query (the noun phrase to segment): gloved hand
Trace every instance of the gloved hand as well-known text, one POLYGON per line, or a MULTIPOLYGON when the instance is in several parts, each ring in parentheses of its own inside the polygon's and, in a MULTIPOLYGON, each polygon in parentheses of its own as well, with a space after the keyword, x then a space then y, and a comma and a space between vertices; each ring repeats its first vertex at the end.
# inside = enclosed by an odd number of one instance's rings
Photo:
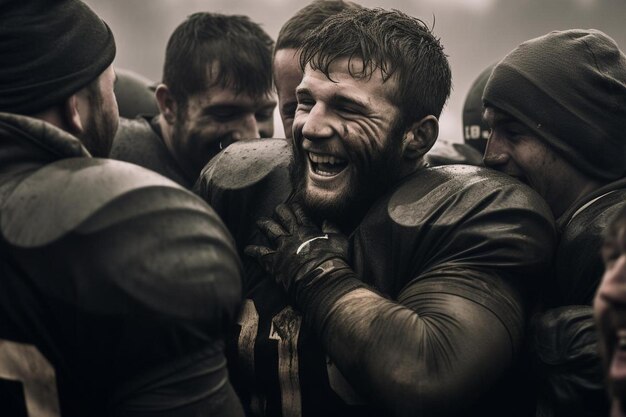
POLYGON ((335 227, 325 221, 321 229, 310 220, 302 208, 297 204, 288 205, 282 204, 275 209, 275 220, 267 218, 260 219, 257 224, 262 233, 266 235, 272 247, 260 246, 249 246, 245 248, 245 254, 255 258, 268 273, 272 275, 276 281, 283 286, 293 301, 297 303, 298 294, 306 287, 315 286, 318 281, 339 270, 351 270, 347 262, 349 246, 346 237, 335 227))

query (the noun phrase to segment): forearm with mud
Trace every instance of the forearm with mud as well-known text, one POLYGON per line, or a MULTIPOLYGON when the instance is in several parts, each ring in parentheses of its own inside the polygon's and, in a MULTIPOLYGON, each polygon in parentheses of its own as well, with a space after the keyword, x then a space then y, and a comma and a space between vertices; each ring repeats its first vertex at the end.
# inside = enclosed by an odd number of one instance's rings
POLYGON ((484 391, 509 367, 512 357, 511 339, 502 323, 491 311, 473 301, 454 295, 429 292, 422 295, 413 289, 405 302, 394 302, 362 286, 344 294, 330 305, 319 302, 309 316, 305 316, 320 335, 328 355, 346 378, 361 395, 387 412, 397 416, 412 415, 424 416, 451 413, 469 406, 469 401, 484 391))

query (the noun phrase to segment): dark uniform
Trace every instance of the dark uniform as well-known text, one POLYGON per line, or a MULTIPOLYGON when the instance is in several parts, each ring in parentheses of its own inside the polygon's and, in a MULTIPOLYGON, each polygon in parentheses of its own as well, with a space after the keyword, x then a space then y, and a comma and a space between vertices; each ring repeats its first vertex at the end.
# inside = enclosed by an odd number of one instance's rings
MULTIPOLYGON (((491 312, 508 331, 512 358, 518 356, 526 313, 534 288, 541 282, 552 252, 555 234, 549 209, 533 191, 507 176, 478 167, 458 166, 423 169, 403 180, 392 192, 375 203, 350 237, 351 265, 357 276, 388 298, 445 327, 451 325, 443 340, 431 334, 414 334, 411 323, 397 330, 398 343, 418 338, 424 353, 418 360, 425 361, 438 377, 449 375, 446 364, 454 363, 453 352, 464 344, 463 333, 454 327, 455 319, 446 301, 450 295, 471 300, 491 312)), ((312 416, 357 416, 386 414, 355 392, 326 354, 298 311, 289 305, 284 290, 263 274, 255 262, 245 258, 244 293, 247 299, 239 319, 239 334, 232 350, 232 376, 244 404, 253 415, 312 416)), ((264 140, 233 144, 211 161, 201 176, 196 189, 220 214, 233 234, 241 251, 248 244, 263 244, 254 223, 255 218, 271 215, 276 205, 289 199, 292 191, 288 176, 292 145, 283 140, 264 140)), ((474 383, 460 388, 450 387, 450 394, 442 408, 461 408, 466 415, 512 415, 524 413, 513 397, 523 384, 516 385, 509 374, 502 373, 500 382, 486 394, 489 388, 481 385, 475 375, 463 375, 474 383)), ((424 415, 432 415, 433 409, 424 409, 424 415)))
POLYGON ((164 142, 157 116, 151 117, 142 116, 132 120, 120 118, 120 122, 109 157, 118 160, 132 163, 154 171, 174 181, 180 185, 189 189, 193 184, 185 175, 182 169, 171 155, 164 142))
POLYGON ((591 193, 572 207, 558 219, 557 224, 560 233, 560 237, 556 257, 555 273, 556 277, 556 288, 549 303, 555 305, 591 305, 604 271, 604 267, 600 251, 604 237, 604 233, 610 220, 626 203, 626 178, 611 183, 591 193))
POLYGON ((240 303, 240 264, 230 236, 215 213, 204 202, 167 179, 142 168, 122 162, 91 158, 76 138, 40 120, 0 112, 0 415, 13 417, 40 416, 231 416, 241 415, 241 407, 228 380, 222 340, 240 303))
POLYGON ((537 359, 537 372, 541 394, 539 404, 543 412, 556 416, 585 416, 608 415, 610 406, 605 391, 604 371, 598 353, 597 336, 593 314, 592 302, 604 271, 604 267, 601 252, 605 231, 612 218, 626 203, 626 178, 613 182, 589 194, 568 209, 557 221, 560 237, 555 258, 555 286, 546 297, 545 304, 550 309, 538 316, 533 336, 537 359))

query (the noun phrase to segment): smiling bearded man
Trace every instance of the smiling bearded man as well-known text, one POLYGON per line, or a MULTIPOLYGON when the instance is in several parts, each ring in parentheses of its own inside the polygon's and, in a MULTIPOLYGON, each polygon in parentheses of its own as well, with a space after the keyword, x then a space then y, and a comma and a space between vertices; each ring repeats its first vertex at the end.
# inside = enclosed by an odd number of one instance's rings
POLYGON ((304 76, 297 90, 298 105, 293 124, 293 141, 270 140, 235 143, 210 162, 195 188, 223 217, 244 256, 246 297, 230 352, 231 375, 249 415, 295 416, 440 415, 457 414, 489 416, 515 415, 525 411, 517 399, 524 382, 513 377, 513 364, 519 355, 530 295, 542 275, 553 249, 554 231, 549 209, 535 192, 507 176, 484 168, 464 166, 426 168, 424 157, 438 136, 438 117, 449 94, 451 82, 449 65, 440 43, 423 22, 395 10, 347 10, 332 17, 306 39, 300 53, 304 76))
MULTIPOLYGON (((344 58, 331 65, 330 78, 338 84, 327 83, 326 76, 321 72, 315 72, 305 78, 297 92, 300 116, 306 112, 318 98, 313 98, 309 85, 326 84, 326 89, 322 93, 326 101, 344 100, 338 112, 352 112, 351 122, 335 117, 334 121, 340 125, 335 129, 303 132, 303 126, 296 126, 295 131, 302 146, 294 147, 294 158, 298 162, 292 165, 292 178, 296 192, 295 201, 299 201, 319 220, 328 220, 350 227, 352 221, 359 221, 374 201, 389 190, 397 180, 406 174, 403 170, 401 147, 395 144, 407 128, 397 108, 386 98, 393 94, 391 83, 374 83, 367 79, 352 78, 350 72, 363 72, 363 60, 355 59, 348 63, 348 59, 344 58), (358 94, 349 94, 352 88, 358 94), (341 91, 343 85, 348 86, 341 91), (329 140, 333 135, 335 140, 329 140)), ((434 117, 426 121, 431 123, 430 129, 437 129, 434 117)), ((376 72, 373 77, 381 76, 376 72)))

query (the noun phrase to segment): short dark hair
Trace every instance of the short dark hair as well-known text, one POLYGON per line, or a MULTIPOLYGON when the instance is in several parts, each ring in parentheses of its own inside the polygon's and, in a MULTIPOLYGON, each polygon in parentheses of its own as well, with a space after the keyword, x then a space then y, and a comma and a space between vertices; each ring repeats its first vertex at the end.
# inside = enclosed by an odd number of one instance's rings
POLYGON ((336 0, 316 0, 301 9, 288 20, 281 28, 278 35, 274 51, 293 48, 296 49, 301 47, 304 41, 309 34, 320 26, 328 17, 336 15, 346 9, 358 9, 363 7, 350 1, 336 0))
POLYGON ((439 39, 435 37, 428 26, 421 20, 407 15, 397 10, 371 9, 348 9, 328 19, 304 41, 301 49, 300 64, 303 70, 309 65, 316 70, 320 70, 330 79, 329 68, 333 61, 343 58, 360 58, 363 62, 362 71, 349 73, 355 78, 369 77, 379 69, 385 82, 397 72, 398 86, 394 99, 407 123, 429 115, 439 116, 450 93, 451 85, 451 70, 439 39))
POLYGON ((177 103, 184 104, 189 96, 210 87, 217 86, 234 88, 237 93, 245 92, 254 96, 259 96, 270 92, 272 88, 271 66, 273 42, 267 33, 257 24, 253 22, 246 16, 199 12, 191 15, 175 29, 167 44, 163 77, 163 81, 168 87, 177 103))

